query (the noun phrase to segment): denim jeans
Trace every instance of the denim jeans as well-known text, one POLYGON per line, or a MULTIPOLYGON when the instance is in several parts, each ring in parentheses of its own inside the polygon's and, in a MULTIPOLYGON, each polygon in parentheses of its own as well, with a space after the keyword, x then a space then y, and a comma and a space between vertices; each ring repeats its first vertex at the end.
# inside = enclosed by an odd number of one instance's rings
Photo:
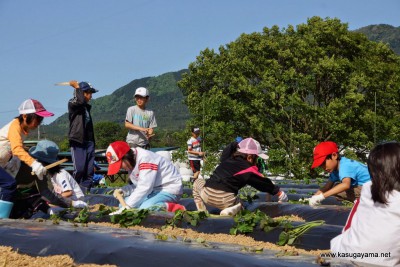
POLYGON ((153 191, 153 192, 149 194, 141 204, 140 203, 139 209, 143 209, 160 210, 164 208, 166 208, 166 202, 171 202, 176 203, 180 200, 180 196, 168 193, 169 192, 159 191, 153 191))
POLYGON ((13 202, 16 192, 17 183, 14 177, 13 177, 7 172, 2 168, 0 166, 0 199, 6 201, 13 202))

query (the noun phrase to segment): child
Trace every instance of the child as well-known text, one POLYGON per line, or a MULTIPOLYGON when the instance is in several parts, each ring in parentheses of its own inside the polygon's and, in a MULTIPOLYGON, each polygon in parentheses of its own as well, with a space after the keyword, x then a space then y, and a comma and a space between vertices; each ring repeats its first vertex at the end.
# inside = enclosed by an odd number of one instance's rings
POLYGON ((150 148, 149 140, 154 134, 153 128, 157 127, 157 123, 153 111, 146 109, 146 105, 149 100, 149 93, 147 89, 143 87, 140 87, 136 89, 134 97, 135 98, 136 106, 132 106, 128 108, 126 115, 125 122, 125 127, 129 130, 127 135, 126 142, 132 147, 140 147, 146 149, 150 148))
MULTIPOLYGON (((39 101, 32 99, 26 99, 19 107, 19 116, 14 119, 9 123, 0 129, 0 200, 8 202, 14 202, 17 186, 17 182, 15 178, 20 168, 22 160, 23 165, 30 166, 38 179, 42 180, 47 171, 43 165, 30 156, 23 146, 23 141, 29 132, 37 128, 42 122, 44 117, 49 117, 55 115, 52 113, 47 111, 39 101)), ((35 176, 29 175, 31 184, 35 180, 35 176)))
POLYGON ((368 169, 371 175, 371 181, 365 183, 362 189, 361 196, 352 209, 342 234, 331 240, 331 251, 337 254, 340 252, 348 260, 382 266, 400 266, 400 239, 396 238, 400 230, 400 224, 399 220, 400 216, 400 143, 396 142, 391 142, 378 145, 371 151, 367 161, 368 165, 368 169), (359 255, 363 252, 367 252, 369 257, 355 257, 352 255, 359 255))
POLYGON ((110 144, 106 152, 107 160, 109 164, 108 171, 108 175, 114 175, 122 168, 128 171, 129 177, 132 184, 127 185, 120 189, 115 189, 114 196, 118 198, 119 193, 126 197, 124 201, 120 201, 121 205, 121 209, 109 215, 119 214, 125 209, 134 208, 145 209, 150 208, 155 209, 165 208, 170 211, 174 210, 183 192, 182 179, 179 173, 174 166, 172 162, 157 154, 139 147, 132 148, 125 142, 121 141, 117 141, 110 144))
POLYGON ((73 80, 68 83, 75 89, 73 98, 69 100, 68 104, 69 122, 69 131, 68 135, 74 169, 73 175, 74 179, 78 182, 84 192, 89 192, 93 182, 94 167, 93 164, 95 157, 94 155, 95 151, 95 139, 93 123, 90 111, 91 111, 91 107, 90 102, 93 94, 98 92, 89 82, 79 82, 73 80))
POLYGON ((220 215, 227 216, 235 216, 242 208, 238 194, 239 190, 245 186, 249 185, 263 192, 267 192, 273 195, 277 195, 280 202, 287 202, 289 197, 277 186, 272 183, 270 179, 264 177, 258 170, 256 164, 258 156, 266 160, 267 155, 263 154, 260 143, 252 138, 247 138, 239 143, 239 147, 232 157, 220 163, 208 180, 196 179, 193 185, 193 195, 197 209, 202 212, 206 210, 205 204, 221 209, 220 215))
MULTIPOLYGON (((63 169, 59 165, 49 169, 47 174, 50 178, 55 192, 62 196, 64 198, 69 199, 73 201, 84 201, 84 195, 80 187, 71 175, 67 171, 63 169)), ((46 165, 56 162, 58 159, 59 148, 54 142, 47 140, 40 140, 36 146, 30 148, 29 153, 30 155, 46 165)))
POLYGON ((323 168, 326 172, 330 173, 329 180, 324 187, 317 191, 309 200, 309 205, 314 206, 319 205, 321 201, 330 196, 337 196, 339 199, 346 200, 353 202, 354 200, 359 198, 362 187, 362 185, 370 180, 370 176, 368 172, 367 166, 357 161, 339 156, 337 144, 328 140, 327 142, 322 142, 314 148, 314 161, 311 168, 315 168, 319 167, 323 168), (336 186, 335 183, 339 183, 336 186))
POLYGON ((200 132, 200 128, 196 127, 193 127, 191 131, 192 136, 191 137, 187 142, 188 149, 187 149, 190 166, 193 172, 193 178, 195 181, 198 177, 200 173, 201 165, 201 161, 205 153, 201 151, 201 143, 199 138, 200 132))

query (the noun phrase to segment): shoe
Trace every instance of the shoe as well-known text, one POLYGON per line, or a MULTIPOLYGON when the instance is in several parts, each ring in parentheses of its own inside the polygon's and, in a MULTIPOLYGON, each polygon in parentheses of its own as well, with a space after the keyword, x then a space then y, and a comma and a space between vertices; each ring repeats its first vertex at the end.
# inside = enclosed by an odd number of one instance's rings
POLYGON ((222 216, 235 216, 242 208, 242 207, 241 203, 239 203, 235 205, 224 209, 220 212, 221 217, 222 216))

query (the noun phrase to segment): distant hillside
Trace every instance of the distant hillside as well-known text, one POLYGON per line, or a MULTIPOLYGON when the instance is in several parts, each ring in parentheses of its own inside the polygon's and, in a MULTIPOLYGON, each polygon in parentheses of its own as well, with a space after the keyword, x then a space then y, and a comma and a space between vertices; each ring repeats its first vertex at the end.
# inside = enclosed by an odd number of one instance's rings
MULTIPOLYGON (((166 73, 156 77, 148 77, 134 80, 128 84, 114 91, 112 94, 97 98, 91 101, 92 109, 92 115, 94 123, 102 121, 108 121, 120 123, 122 125, 125 119, 126 112, 128 107, 134 105, 134 93, 137 88, 142 86, 148 88, 150 92, 150 100, 147 107, 155 112, 158 128, 165 130, 179 130, 184 129, 185 123, 189 118, 189 112, 187 106, 183 104, 183 94, 176 84, 186 70, 166 73)), ((50 139, 59 141, 66 136, 69 127, 68 114, 66 113, 58 118, 49 125, 42 126, 42 131, 46 133, 46 137, 50 139)))
MULTIPOLYGON (((179 71, 166 73, 156 77, 148 77, 134 80, 128 84, 116 90, 112 94, 95 99, 91 103, 93 107, 92 112, 94 123, 102 121, 108 121, 117 122, 123 124, 128 106, 134 105, 133 95, 136 88, 142 86, 148 88, 151 94, 151 98, 148 107, 155 111, 157 121, 158 125, 158 129, 169 130, 179 130, 185 128, 185 123, 189 118, 189 114, 187 106, 183 104, 183 96, 181 91, 176 84, 181 78, 181 74, 188 71, 185 69, 179 71)), ((364 34, 372 41, 388 43, 395 53, 400 54, 400 27, 394 27, 389 25, 381 24, 379 25, 371 25, 355 30, 364 34)), ((46 133, 46 137, 55 141, 61 141, 66 135, 68 131, 68 118, 66 113, 48 126, 42 126, 42 131, 46 133)), ((37 136, 37 133, 33 132, 31 136, 37 136)))
POLYGON ((384 24, 380 24, 378 25, 370 25, 354 31, 359 32, 360 32, 365 34, 368 38, 369 39, 373 41, 387 43, 392 48, 395 53, 400 55, 400 27, 395 27, 390 25, 384 24))

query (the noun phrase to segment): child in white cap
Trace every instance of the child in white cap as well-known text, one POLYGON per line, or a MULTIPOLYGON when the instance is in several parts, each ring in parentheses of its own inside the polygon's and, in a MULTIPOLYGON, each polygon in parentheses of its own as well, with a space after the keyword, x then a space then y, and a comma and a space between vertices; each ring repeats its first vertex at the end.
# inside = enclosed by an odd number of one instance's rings
POLYGON ((256 165, 258 156, 267 160, 267 155, 263 153, 259 142, 251 138, 246 138, 239 143, 237 151, 229 158, 223 161, 214 171, 208 180, 196 179, 193 185, 193 195, 198 211, 206 211, 205 204, 221 209, 220 215, 227 216, 234 216, 243 208, 238 195, 239 190, 245 186, 249 185, 263 192, 267 192, 272 195, 277 195, 280 202, 287 202, 289 197, 277 186, 272 183, 271 180, 263 176, 258 170, 256 165))
POLYGON ((128 130, 126 141, 130 147, 140 147, 145 149, 149 149, 150 145, 149 140, 154 134, 154 128, 158 126, 155 118, 154 111, 146 109, 146 105, 149 100, 149 92, 147 88, 143 87, 138 87, 135 92, 134 97, 136 105, 128 108, 126 115, 125 122, 125 126, 128 130))

